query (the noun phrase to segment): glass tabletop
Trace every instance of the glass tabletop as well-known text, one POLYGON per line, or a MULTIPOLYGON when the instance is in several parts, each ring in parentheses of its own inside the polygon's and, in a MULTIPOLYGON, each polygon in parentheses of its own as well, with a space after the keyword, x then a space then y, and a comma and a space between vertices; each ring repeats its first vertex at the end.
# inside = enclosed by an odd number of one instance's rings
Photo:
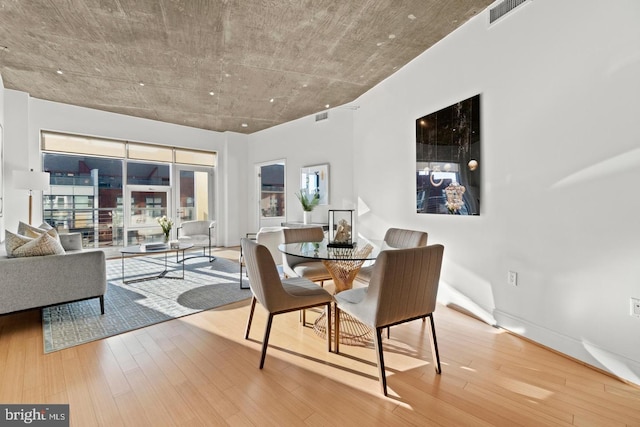
POLYGON ((353 248, 337 247, 329 247, 326 239, 320 242, 309 242, 282 244, 277 247, 280 251, 288 255, 297 256, 311 259, 322 260, 335 260, 360 261, 375 260, 380 251, 384 249, 382 241, 368 240, 361 240, 357 241, 353 248), (373 249, 369 251, 364 250, 367 245, 370 245, 373 249))
POLYGON ((168 244, 160 246, 153 246, 147 247, 147 245, 137 245, 125 247, 119 250, 123 254, 155 254, 182 251, 193 248, 195 244, 187 243, 180 243, 179 247, 172 247, 168 244))

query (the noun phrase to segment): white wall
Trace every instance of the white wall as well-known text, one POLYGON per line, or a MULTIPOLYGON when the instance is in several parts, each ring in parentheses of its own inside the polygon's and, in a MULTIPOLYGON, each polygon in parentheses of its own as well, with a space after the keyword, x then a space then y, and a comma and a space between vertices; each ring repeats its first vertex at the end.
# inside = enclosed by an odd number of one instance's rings
POLYGON ((633 190, 640 179, 640 128, 637 123, 640 106, 640 2, 617 0, 611 2, 532 0, 489 27, 487 10, 356 101, 362 107, 356 112, 354 126, 355 192, 371 211, 360 215, 360 230, 381 238, 388 225, 428 230, 430 243, 445 244, 442 298, 454 298, 487 319, 548 346, 640 384, 640 319, 629 316, 630 297, 640 297, 640 248, 638 244, 640 199, 633 190), (415 214, 415 119, 479 93, 481 97, 483 196, 480 217, 415 214), (506 285, 507 270, 518 272, 518 287, 506 285))
MULTIPOLYGON (((5 176, 10 178, 13 170, 41 169, 40 146, 40 131, 46 130, 174 146, 218 151, 219 159, 215 182, 217 201, 215 208, 220 243, 225 246, 239 244, 238 221, 246 210, 243 200, 227 195, 242 193, 246 184, 236 177, 245 175, 247 136, 228 132, 222 133, 144 119, 31 98, 27 93, 6 89, 4 106, 6 111, 5 138, 5 176), (232 179, 226 177, 230 172, 232 179)), ((9 178, 6 187, 7 205, 13 207, 5 215, 7 229, 16 228, 19 221, 27 217, 27 196, 25 192, 13 189, 9 178)), ((34 223, 39 223, 42 217, 41 203, 34 203, 34 223)), ((39 200, 40 194, 34 194, 34 199, 39 200)))
POLYGON ((286 189, 285 212, 287 221, 303 221, 302 207, 294 194, 300 190, 300 167, 329 163, 329 205, 317 206, 312 213, 312 222, 317 223, 327 223, 328 209, 351 209, 355 207, 355 200, 353 196, 353 109, 344 106, 328 110, 328 120, 316 122, 314 114, 282 125, 251 134, 249 138, 248 175, 247 199, 248 213, 247 232, 255 232, 258 225, 258 200, 256 178, 253 173, 256 164, 285 158, 286 164, 286 189))

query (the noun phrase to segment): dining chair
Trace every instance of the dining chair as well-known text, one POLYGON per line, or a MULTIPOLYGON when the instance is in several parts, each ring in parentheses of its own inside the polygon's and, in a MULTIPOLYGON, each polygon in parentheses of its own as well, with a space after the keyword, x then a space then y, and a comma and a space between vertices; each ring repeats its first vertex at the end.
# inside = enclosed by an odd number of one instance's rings
POLYGON ((194 247, 202 247, 203 252, 202 255, 194 255, 187 257, 183 257, 183 259, 177 262, 183 262, 189 259, 200 257, 204 257, 208 258, 210 263, 217 258, 211 255, 212 244, 216 221, 206 220, 183 221, 177 229, 177 238, 180 243, 190 243, 194 245, 194 247))
POLYGON ((430 340, 434 365, 437 373, 441 374, 441 369, 437 344, 433 314, 436 307, 436 301, 444 248, 441 244, 414 248, 382 251, 378 256, 374 266, 369 286, 344 291, 335 295, 335 338, 334 351, 339 354, 340 312, 344 311, 375 330, 374 341, 377 357, 380 384, 383 393, 387 396, 387 389, 381 332, 384 328, 424 317, 430 318, 430 340))
MULTIPOLYGON (((244 255, 249 278, 250 287, 253 294, 245 334, 245 339, 249 339, 250 329, 257 300, 267 310, 268 316, 264 336, 261 357, 259 367, 263 368, 267 350, 269 337, 273 319, 275 315, 313 307, 326 306, 327 316, 331 318, 332 295, 324 289, 309 280, 297 277, 288 279, 281 279, 272 256, 267 247, 245 238, 241 240, 241 245, 244 255)), ((331 322, 328 322, 327 347, 331 352, 331 322)))
MULTIPOLYGON (((331 276, 324 264, 320 261, 314 261, 307 258, 287 254, 283 256, 283 268, 284 274, 288 277, 302 277, 310 280, 314 282, 320 282, 322 287, 324 280, 331 280, 331 276)), ((324 238, 324 233, 321 227, 302 227, 298 228, 283 229, 284 243, 321 242, 324 238)))
MULTIPOLYGON (((325 280, 331 280, 332 276, 322 261, 314 261, 307 258, 287 254, 283 254, 283 271, 286 277, 301 277, 315 282, 319 282, 322 288, 325 280)), ((290 228, 283 230, 284 243, 321 242, 324 238, 324 232, 321 227, 300 227, 296 228, 290 228)), ((306 326, 306 311, 302 309, 301 316, 301 321, 306 326)))
MULTIPOLYGON (((283 231, 284 227, 280 226, 275 226, 273 227, 261 227, 258 233, 247 233, 246 237, 257 242, 267 247, 272 256, 280 274, 284 274, 282 270, 283 256, 277 247, 284 242, 283 231)), ((248 287, 243 287, 243 268, 245 264, 243 252, 241 246, 239 259, 240 267, 240 289, 248 289, 248 287)))
MULTIPOLYGON (((384 238, 384 245, 389 248, 400 249, 424 246, 427 246, 428 236, 428 232, 407 229, 393 228, 389 228, 386 232, 384 238)), ((368 283, 370 279, 373 269, 373 264, 361 268, 356 277, 356 279, 360 282, 368 283)))

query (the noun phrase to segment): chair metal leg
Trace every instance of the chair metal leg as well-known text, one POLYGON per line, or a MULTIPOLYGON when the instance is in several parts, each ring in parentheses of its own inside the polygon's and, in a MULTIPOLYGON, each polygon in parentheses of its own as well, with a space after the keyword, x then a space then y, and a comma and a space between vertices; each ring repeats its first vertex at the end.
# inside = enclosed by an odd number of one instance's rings
MULTIPOLYGON (((340 310, 338 306, 336 305, 334 310, 335 322, 334 348, 336 354, 340 353, 339 352, 339 346, 340 324, 340 310)), ((327 323, 330 324, 331 320, 331 319, 332 318, 328 317, 327 323)))
POLYGON ((332 330, 331 325, 332 321, 331 314, 331 307, 332 303, 330 302, 328 303, 327 304, 326 312, 327 326, 327 338, 328 352, 331 352, 331 335, 332 330))
POLYGON ((105 310, 104 295, 102 295, 99 297, 101 313, 103 315, 105 314, 105 310))
POLYGON ((253 296, 251 302, 250 311, 246 327, 245 334, 245 339, 248 339, 249 337, 250 330, 253 316, 257 300, 255 296, 253 296))
POLYGON ((435 327, 433 316, 433 314, 428 315, 430 320, 431 330, 430 337, 432 352, 432 356, 434 361, 435 369, 438 374, 441 374, 441 368, 438 349, 437 344, 436 336, 435 327))
POLYGON ((376 350, 377 356, 378 365, 379 373, 379 379, 382 391, 385 396, 387 396, 387 385, 385 371, 383 352, 382 343, 382 328, 378 327, 376 329, 376 334, 374 338, 374 342, 376 350))
POLYGON ((265 330, 265 334, 264 337, 261 357, 260 364, 260 369, 262 369, 263 368, 267 350, 269 337, 273 318, 273 314, 269 313, 269 314, 265 330))

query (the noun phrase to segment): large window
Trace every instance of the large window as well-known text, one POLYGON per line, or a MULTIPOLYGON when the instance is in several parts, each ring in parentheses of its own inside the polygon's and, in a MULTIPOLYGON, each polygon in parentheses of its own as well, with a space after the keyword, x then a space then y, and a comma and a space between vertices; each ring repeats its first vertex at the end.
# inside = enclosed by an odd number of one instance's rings
MULTIPOLYGON (((145 241, 149 242, 162 237, 161 229, 155 218, 173 213, 171 197, 173 184, 172 175, 175 164, 194 165, 201 169, 213 171, 217 160, 217 153, 156 145, 47 132, 42 132, 43 170, 50 173, 51 190, 43 196, 43 217, 46 222, 62 231, 82 232, 84 245, 94 247, 112 245, 120 246, 145 241), (140 186, 153 187, 153 190, 142 190, 140 186), (122 203, 127 197, 131 199, 128 205, 122 203), (139 221, 145 217, 144 223, 139 221)), ((195 201, 195 193, 190 195, 190 206, 202 206, 203 215, 208 215, 209 199, 195 201)))
POLYGON ((121 219, 122 209, 121 205, 123 185, 122 173, 124 160, 85 156, 43 153, 43 169, 50 174, 50 192, 43 197, 44 208, 43 213, 44 221, 62 231, 82 232, 85 246, 91 246, 111 244, 119 237, 113 226, 121 219))

